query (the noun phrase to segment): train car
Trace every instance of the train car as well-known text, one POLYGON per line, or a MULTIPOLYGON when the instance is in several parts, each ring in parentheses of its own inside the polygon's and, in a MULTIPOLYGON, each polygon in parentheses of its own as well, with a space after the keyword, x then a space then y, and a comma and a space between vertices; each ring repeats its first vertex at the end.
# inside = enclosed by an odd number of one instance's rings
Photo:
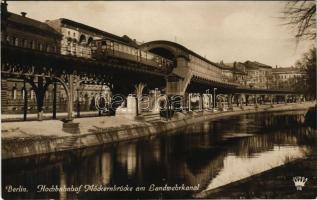
POLYGON ((108 39, 99 39, 101 40, 97 40, 93 41, 92 46, 92 57, 97 60, 104 60, 108 58, 109 57, 116 57, 148 65, 158 68, 167 67, 169 67, 173 65, 173 61, 167 59, 152 53, 145 51, 140 50, 137 46, 126 44, 122 42, 115 41, 108 39))

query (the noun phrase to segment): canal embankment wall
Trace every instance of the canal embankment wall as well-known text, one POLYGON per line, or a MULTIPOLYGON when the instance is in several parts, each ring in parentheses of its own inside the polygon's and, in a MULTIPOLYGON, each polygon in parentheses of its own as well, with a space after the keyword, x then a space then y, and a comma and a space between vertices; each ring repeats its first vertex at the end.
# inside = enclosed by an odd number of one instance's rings
POLYGON ((150 123, 145 123, 126 125, 122 125, 117 127, 99 128, 95 126, 86 130, 88 131, 78 134, 72 134, 55 137, 37 137, 33 139, 28 139, 2 140, 2 159, 10 159, 58 152, 78 150, 85 148, 102 145, 137 139, 139 138, 172 134, 179 129, 193 124, 232 116, 262 112, 274 112, 298 110, 306 110, 315 104, 313 102, 309 103, 295 104, 290 104, 286 105, 280 104, 274 107, 266 106, 260 106, 259 108, 249 107, 243 110, 237 108, 233 111, 219 112, 202 111, 198 112, 179 113, 173 117, 173 119, 169 121, 161 121, 150 123))

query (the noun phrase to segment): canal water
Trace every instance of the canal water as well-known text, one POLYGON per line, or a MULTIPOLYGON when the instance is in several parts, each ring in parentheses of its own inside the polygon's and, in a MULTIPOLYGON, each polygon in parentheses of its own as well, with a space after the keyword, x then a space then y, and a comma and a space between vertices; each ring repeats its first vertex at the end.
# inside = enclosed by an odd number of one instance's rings
POLYGON ((196 124, 176 131, 168 136, 150 137, 135 141, 121 143, 60 154, 53 154, 21 159, 8 160, 2 161, 2 189, 4 198, 17 199, 52 198, 63 199, 148 198, 190 198, 195 194, 234 182, 284 164, 297 159, 310 156, 315 145, 316 135, 313 130, 303 124, 304 112, 299 111, 287 112, 252 114, 237 116, 196 124), (7 190, 11 186, 16 188, 21 187, 25 188, 28 192, 18 192, 12 193, 7 190), (107 190, 125 190, 120 192, 112 191, 100 191, 100 189, 107 190), (176 191, 165 191, 173 189, 176 191))

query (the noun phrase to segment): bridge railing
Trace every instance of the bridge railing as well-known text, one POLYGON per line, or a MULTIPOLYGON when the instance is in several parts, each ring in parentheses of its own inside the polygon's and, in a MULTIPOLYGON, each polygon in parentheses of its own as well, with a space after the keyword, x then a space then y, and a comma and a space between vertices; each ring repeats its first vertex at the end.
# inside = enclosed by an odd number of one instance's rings
POLYGON ((79 48, 75 49, 69 46, 65 46, 61 47, 61 52, 59 52, 63 55, 66 55, 80 57, 87 58, 87 59, 92 57, 91 52, 91 50, 86 48, 79 48))

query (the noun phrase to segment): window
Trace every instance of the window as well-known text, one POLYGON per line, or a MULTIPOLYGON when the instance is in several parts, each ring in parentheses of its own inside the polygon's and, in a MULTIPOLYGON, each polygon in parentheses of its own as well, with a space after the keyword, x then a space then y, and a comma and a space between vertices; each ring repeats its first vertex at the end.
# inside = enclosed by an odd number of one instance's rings
POLYGON ((76 37, 76 33, 74 31, 73 36, 74 37, 76 37))
POLYGON ((70 36, 70 31, 68 31, 68 36, 70 36))
POLYGON ((67 41, 67 45, 70 46, 71 44, 71 40, 69 38, 67 41))
POLYGON ((91 45, 91 44, 93 40, 92 36, 91 38, 90 36, 87 41, 87 45, 91 45))
POLYGON ((50 45, 47 45, 46 50, 48 52, 52 51, 51 50, 51 49, 50 45))
POLYGON ((86 42, 86 38, 85 35, 81 35, 79 41, 79 43, 85 43, 86 42))
POLYGON ((31 90, 30 93, 30 97, 32 101, 34 98, 34 90, 31 90))
POLYGON ((25 99, 25 90, 26 89, 22 88, 21 93, 22 99, 25 99))
POLYGON ((13 87, 11 94, 12 95, 12 99, 15 100, 17 98, 17 94, 15 93, 17 92, 16 89, 17 91, 16 87, 13 87))

